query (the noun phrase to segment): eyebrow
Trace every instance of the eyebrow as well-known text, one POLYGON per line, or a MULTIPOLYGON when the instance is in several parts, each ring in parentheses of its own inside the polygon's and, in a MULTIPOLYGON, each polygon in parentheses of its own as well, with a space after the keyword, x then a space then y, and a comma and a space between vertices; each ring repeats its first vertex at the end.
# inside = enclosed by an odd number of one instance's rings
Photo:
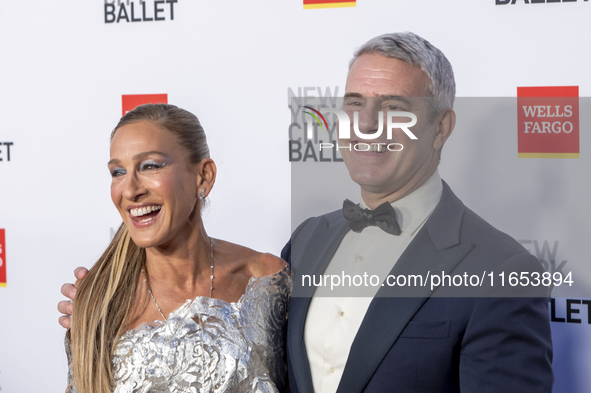
POLYGON ((357 93, 347 93, 343 96, 346 97, 364 97, 361 94, 357 93))
MULTIPOLYGON (((142 160, 146 158, 151 155, 157 154, 168 158, 169 156, 166 154, 162 152, 158 151, 147 151, 149 152, 144 152, 136 154, 131 158, 135 161, 142 160)), ((115 164, 120 164, 120 160, 118 159, 111 159, 108 163, 108 165, 115 164)))
POLYGON ((388 99, 398 100, 403 102, 409 105, 411 104, 409 97, 394 95, 379 95, 370 97, 366 96, 364 96, 358 93, 353 92, 351 93, 347 93, 343 96, 346 98, 347 97, 369 98, 380 98, 384 100, 390 100, 388 99))

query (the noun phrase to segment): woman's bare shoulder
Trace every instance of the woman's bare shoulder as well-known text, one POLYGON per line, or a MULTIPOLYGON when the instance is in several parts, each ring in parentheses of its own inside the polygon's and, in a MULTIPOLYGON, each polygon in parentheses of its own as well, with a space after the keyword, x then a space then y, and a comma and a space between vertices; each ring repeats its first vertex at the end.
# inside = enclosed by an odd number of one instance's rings
POLYGON ((250 277, 261 277, 271 275, 277 273, 286 267, 287 263, 282 259, 269 253, 261 253, 244 246, 224 241, 226 250, 233 255, 248 272, 250 277))
POLYGON ((253 256, 251 263, 249 263, 250 270, 253 276, 257 277, 261 277, 275 274, 284 269, 288 264, 282 259, 276 256, 269 253, 264 253, 254 252, 257 254, 253 256))

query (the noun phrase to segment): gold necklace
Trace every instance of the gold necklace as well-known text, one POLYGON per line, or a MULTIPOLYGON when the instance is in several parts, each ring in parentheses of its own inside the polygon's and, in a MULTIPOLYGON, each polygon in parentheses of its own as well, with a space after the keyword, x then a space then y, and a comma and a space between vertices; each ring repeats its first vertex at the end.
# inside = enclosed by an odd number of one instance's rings
MULTIPOLYGON (((148 291, 154 303, 162 317, 166 322, 167 318, 164 315, 154 296, 149 283, 147 279, 147 275, 144 268, 142 268, 142 273, 144 276, 144 282, 146 283, 148 291)), ((210 270, 211 268, 210 281, 210 299, 212 296, 213 287, 214 271, 214 252, 211 238, 209 238, 210 246, 210 251, 211 263, 210 270)))

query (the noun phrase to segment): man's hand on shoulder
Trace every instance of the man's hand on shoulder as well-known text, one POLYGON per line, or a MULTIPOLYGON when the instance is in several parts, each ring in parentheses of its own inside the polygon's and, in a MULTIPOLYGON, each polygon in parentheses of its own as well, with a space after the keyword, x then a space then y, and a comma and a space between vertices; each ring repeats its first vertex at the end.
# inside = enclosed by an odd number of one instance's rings
POLYGON ((75 284, 68 283, 63 285, 61 288, 61 293, 70 300, 62 301, 58 303, 58 308, 59 312, 66 315, 60 316, 59 320, 59 324, 66 329, 70 327, 70 316, 74 307, 72 302, 75 298, 76 290, 80 281, 87 275, 88 271, 85 267, 79 267, 74 270, 74 275, 77 280, 75 284))

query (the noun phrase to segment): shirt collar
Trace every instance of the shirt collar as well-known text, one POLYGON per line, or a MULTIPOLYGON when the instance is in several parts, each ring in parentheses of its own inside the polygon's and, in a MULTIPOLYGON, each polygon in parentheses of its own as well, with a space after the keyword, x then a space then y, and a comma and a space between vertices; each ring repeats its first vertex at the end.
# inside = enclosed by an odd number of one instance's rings
MULTIPOLYGON (((432 213, 439 202, 442 194, 443 188, 441 179, 437 169, 430 178, 418 188, 411 193, 391 204, 396 212, 396 218, 403 232, 411 236, 417 231, 432 213)), ((360 205, 363 208, 368 208, 362 198, 360 205)))

